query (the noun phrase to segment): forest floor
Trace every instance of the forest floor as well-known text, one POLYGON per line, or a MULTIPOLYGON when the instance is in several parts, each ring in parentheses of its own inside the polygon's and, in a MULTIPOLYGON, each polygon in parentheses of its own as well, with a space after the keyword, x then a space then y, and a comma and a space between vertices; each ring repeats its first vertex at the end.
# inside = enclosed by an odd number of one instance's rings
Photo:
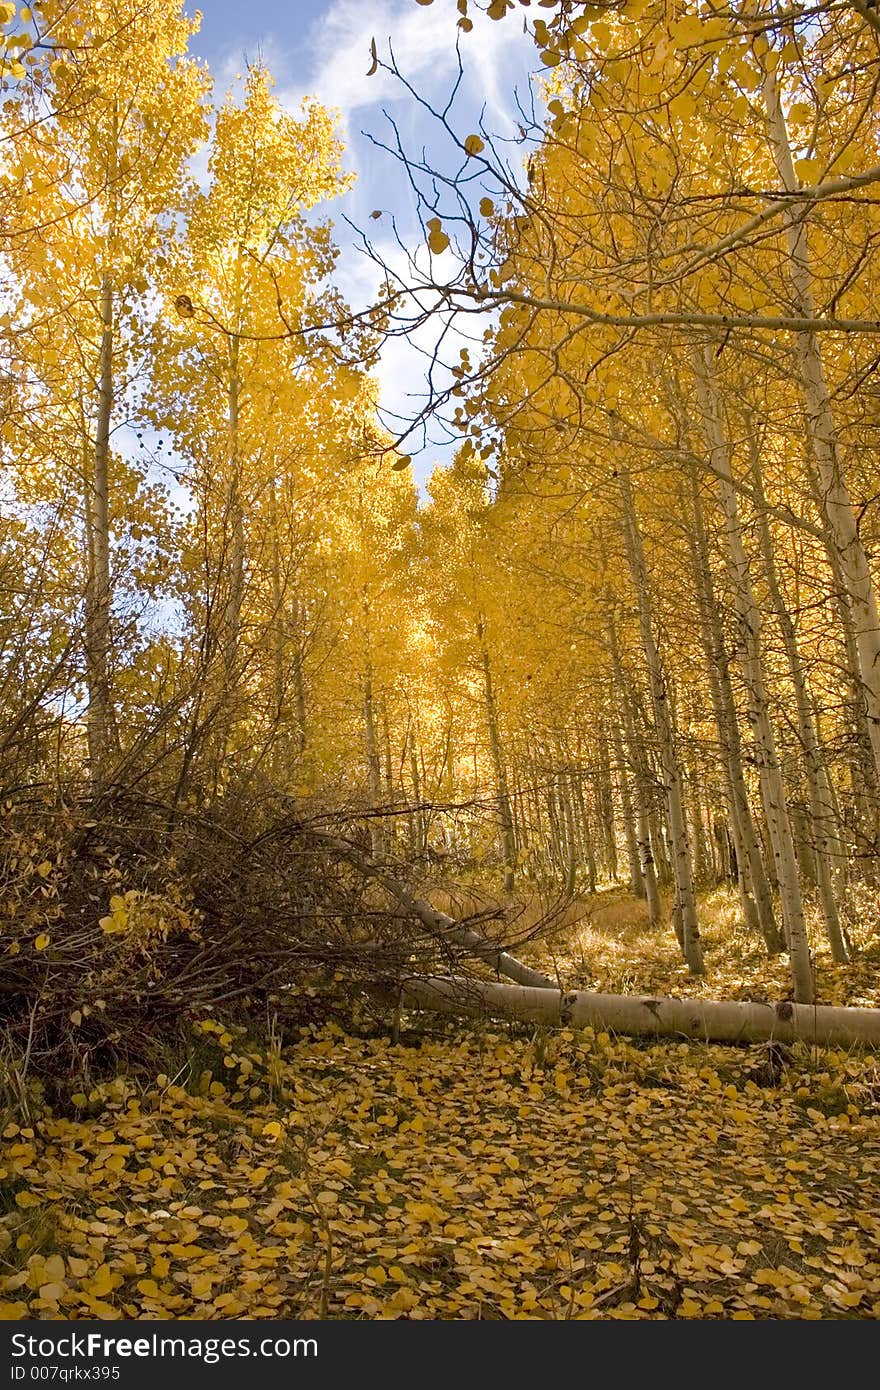
MULTIPOLYGON (((438 1023, 425 1017, 405 1020, 400 1042, 347 1035, 333 1024, 267 1050, 210 1018, 197 1021, 188 1055, 153 1080, 125 1076, 71 1095, 64 1105, 6 1123, 0 1147, 0 1311, 5 1318, 363 1318, 456 1319, 875 1318, 880 1316, 880 1067, 875 1055, 796 1046, 778 1067, 765 1049, 631 1040, 594 1034, 438 1023)), ((768 962, 739 938, 721 954, 731 907, 722 896, 710 902, 705 943, 710 980, 691 983, 678 967, 665 935, 649 932, 631 900, 601 894, 528 952, 574 985, 611 990, 698 991, 712 997, 782 998, 786 991, 785 961, 768 962)), ((820 994, 824 1002, 880 1004, 880 947, 874 936, 851 967, 816 958, 820 994)))

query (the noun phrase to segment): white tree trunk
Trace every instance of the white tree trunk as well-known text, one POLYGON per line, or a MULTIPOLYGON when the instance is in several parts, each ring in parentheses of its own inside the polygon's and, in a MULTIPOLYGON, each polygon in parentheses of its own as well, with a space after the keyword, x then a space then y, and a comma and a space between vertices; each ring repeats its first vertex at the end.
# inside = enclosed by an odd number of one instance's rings
MULTIPOLYGON (((772 537, 766 510, 758 507, 758 538, 770 600, 782 637, 795 698, 798 730, 802 746, 811 813, 811 837, 815 853, 818 894, 833 957, 837 962, 846 963, 849 958, 838 910, 834 887, 835 867, 842 864, 842 849, 836 833, 836 815, 826 766, 819 746, 804 669, 793 621, 786 605, 779 581, 772 537)), ((758 502, 764 502, 763 480, 757 441, 753 427, 750 431, 752 451, 752 473, 758 502)))
POLYGON ((495 783, 504 876, 504 892, 511 893, 514 889, 516 857, 514 831, 504 754, 502 746, 490 659, 485 634, 485 626, 482 616, 478 616, 476 626, 480 665, 483 677, 484 701, 489 745, 495 783))
POLYGON ((505 951, 435 908, 429 902, 414 897, 405 886, 374 861, 343 840, 310 826, 308 832, 339 854, 366 876, 372 878, 421 923, 438 942, 446 941, 463 947, 472 954, 490 964, 497 972, 523 985, 553 989, 555 984, 550 978, 526 965, 505 951))
POLYGON ((738 512, 738 503, 712 370, 709 349, 694 353, 694 366, 703 427, 713 472, 719 483, 719 497, 724 517, 729 571, 740 632, 740 664, 748 695, 763 799, 776 867, 796 1001, 810 1004, 814 998, 811 963, 796 854, 785 789, 764 683, 761 645, 762 617, 754 596, 738 512))
POLYGON ((775 1004, 621 995, 515 986, 466 978, 410 977, 400 983, 400 1002, 404 1006, 460 1015, 488 1014, 508 1020, 563 1027, 590 1028, 631 1035, 686 1038, 719 1042, 802 1042, 831 1047, 867 1046, 880 1048, 880 1009, 836 1007, 782 1002, 775 1004))
MULTIPOLYGON (((823 508, 831 541, 838 554, 856 637, 859 672, 865 696, 869 733, 876 767, 880 772, 880 616, 866 552, 863 546, 841 462, 837 430, 818 340, 813 332, 801 331, 794 335, 806 411, 807 431, 817 466, 823 508)), ((792 198, 791 213, 785 225, 789 255, 788 272, 795 316, 813 319, 815 310, 804 206, 792 198)), ((774 71, 764 65, 763 93, 773 158, 783 187, 791 194, 798 190, 779 86, 774 71)))
POLYGON ((681 774, 675 743, 666 677, 654 636, 651 603, 644 553, 629 476, 625 468, 620 468, 618 473, 622 500, 627 555, 637 599, 642 650, 649 678, 662 773, 666 793, 673 858, 677 904, 681 914, 682 950, 691 974, 703 974, 703 966, 693 882, 691 855, 683 804, 681 774))
POLYGON ((776 923, 771 892, 753 818, 746 784, 738 719, 710 564, 701 497, 696 477, 691 477, 691 495, 693 514, 692 563, 707 678, 726 776, 731 829, 737 864, 737 878, 744 918, 748 927, 762 935, 769 954, 780 953, 786 946, 776 923))
POLYGON ((91 780, 96 786, 102 781, 115 741, 115 724, 110 685, 110 621, 112 598, 110 555, 109 492, 109 447, 113 401, 114 302, 112 281, 106 274, 101 281, 99 309, 101 324, 98 369, 98 395, 91 477, 86 480, 85 499, 85 522, 88 575, 85 599, 85 648, 88 697, 87 737, 91 780))

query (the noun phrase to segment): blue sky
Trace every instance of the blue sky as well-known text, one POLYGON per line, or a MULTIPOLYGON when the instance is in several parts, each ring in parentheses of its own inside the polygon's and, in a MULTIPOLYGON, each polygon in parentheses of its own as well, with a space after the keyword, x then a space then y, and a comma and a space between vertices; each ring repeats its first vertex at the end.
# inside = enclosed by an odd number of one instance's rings
MULTIPOLYGON (((202 26, 190 49, 210 64, 219 99, 249 61, 261 56, 276 80, 276 95, 294 110, 309 95, 338 110, 348 151, 347 164, 358 176, 354 189, 328 207, 342 252, 337 281, 354 307, 368 303, 378 284, 377 268, 357 250, 356 240, 341 218, 343 213, 356 225, 368 229, 379 250, 399 265, 400 253, 390 236, 391 213, 405 242, 415 247, 424 239, 402 170, 390 156, 376 149, 362 132, 381 138, 388 129, 383 110, 396 120, 405 144, 415 152, 425 147, 429 160, 444 161, 444 149, 436 125, 386 73, 366 78, 371 37, 375 37, 380 57, 387 56, 390 39, 399 67, 420 94, 444 106, 455 77, 456 0, 436 0, 429 8, 408 0, 266 0, 247 7, 238 0, 202 0, 185 8, 202 10, 202 26), (369 220, 374 208, 386 214, 380 222, 369 220)), ((504 137, 514 134, 515 91, 528 101, 529 77, 538 57, 532 40, 524 34, 518 13, 497 24, 476 13, 474 30, 461 39, 464 79, 454 109, 454 126, 462 137, 474 130, 484 107, 486 128, 504 137)), ((395 414, 414 414, 424 385, 424 350, 430 346, 426 333, 417 342, 391 341, 385 349, 379 371, 383 407, 395 414)), ((414 456, 414 475, 421 483, 435 462, 450 456, 439 430, 424 447, 415 438, 406 446, 414 456)))

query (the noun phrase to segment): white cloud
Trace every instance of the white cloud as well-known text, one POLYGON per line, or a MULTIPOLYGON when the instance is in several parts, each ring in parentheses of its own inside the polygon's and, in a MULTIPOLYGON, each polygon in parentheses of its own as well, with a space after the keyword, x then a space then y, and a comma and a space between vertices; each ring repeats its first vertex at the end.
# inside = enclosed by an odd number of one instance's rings
MULTIPOLYGON (((346 119, 356 111, 410 98, 393 76, 381 68, 371 77, 366 76, 370 63, 370 42, 375 37, 380 59, 389 60, 389 44, 400 70, 417 89, 431 95, 448 87, 456 72, 455 50, 458 14, 452 0, 440 0, 428 7, 416 7, 411 0, 384 0, 366 5, 360 0, 335 0, 309 33, 315 59, 308 80, 283 94, 295 103, 308 94, 340 110, 346 119)), ((531 40, 524 37, 514 18, 498 24, 481 18, 472 33, 462 37, 461 47, 466 83, 474 96, 491 100, 491 117, 509 122, 510 102, 502 98, 503 86, 499 75, 514 55, 520 56, 516 67, 522 73, 523 52, 535 53, 531 40)))
MULTIPOLYGON (((342 248, 334 279, 352 307, 360 309, 372 301, 381 280, 379 268, 362 253, 340 214, 378 234, 377 254, 405 279, 405 254, 387 231, 392 214, 402 243, 426 251, 414 197, 402 167, 361 135, 362 129, 385 141, 392 135, 383 112, 391 115, 409 154, 426 151, 428 162, 440 166, 461 162, 441 127, 394 76, 382 69, 367 77, 373 37, 381 60, 388 62, 392 52, 398 69, 418 94, 438 110, 446 105, 457 77, 456 41, 459 37, 463 74, 450 121, 460 138, 474 130, 482 113, 488 130, 504 138, 515 134, 519 122, 514 91, 529 105, 528 77, 536 57, 533 40, 524 34, 517 14, 497 24, 475 11, 473 32, 461 35, 455 0, 436 0, 431 6, 417 6, 410 0, 335 0, 298 40, 295 67, 289 39, 282 35, 264 41, 261 52, 276 79, 276 96, 290 109, 296 112, 309 96, 340 112, 341 134, 347 148, 346 165, 356 173, 355 189, 325 210, 336 223, 335 239, 342 248), (368 220, 373 208, 385 211, 381 224, 368 220)), ((422 408, 428 388, 426 374, 439 326, 429 322, 405 338, 391 338, 385 345, 377 372, 386 424, 395 429, 394 415, 411 418, 422 408)), ((218 93, 242 70, 241 48, 215 66, 218 93)), ((468 340, 454 332, 444 341, 443 356, 448 362, 468 340)), ((417 476, 423 475, 436 450, 429 445, 416 463, 417 476)), ((468 335, 479 334, 485 324, 468 316, 468 335)), ((435 270, 441 275, 446 257, 435 258, 435 270)), ((414 437, 407 446, 417 456, 420 442, 414 437)), ((435 385, 447 385, 449 376, 439 372, 435 385)))

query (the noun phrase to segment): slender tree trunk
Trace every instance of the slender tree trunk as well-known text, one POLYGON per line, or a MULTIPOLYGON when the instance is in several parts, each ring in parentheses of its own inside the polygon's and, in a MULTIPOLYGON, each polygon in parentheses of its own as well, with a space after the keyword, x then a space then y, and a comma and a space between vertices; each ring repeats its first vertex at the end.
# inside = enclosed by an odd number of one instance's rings
POLYGON ((477 620, 477 633, 480 665, 482 671, 486 721, 494 777, 498 811, 498 818, 504 873, 504 892, 509 893, 513 892, 515 876, 515 855, 513 827, 507 778, 499 727, 490 660, 485 638, 485 629, 481 615, 477 620))
POLYGON ((790 956, 795 999, 803 1004, 814 1001, 810 954, 794 843, 786 795, 764 683, 761 646, 762 619, 752 589, 748 560, 743 543, 737 501, 713 377, 711 358, 707 349, 704 356, 694 353, 696 380, 704 431, 714 473, 719 483, 719 496, 724 516, 729 570, 740 632, 740 664, 748 695, 760 781, 779 885, 781 905, 790 956))
POLYGON ((273 609, 271 629, 275 742, 273 757, 276 781, 289 777, 290 715, 287 703, 287 685, 285 663, 287 648, 287 634, 284 607, 285 596, 281 573, 280 530, 276 487, 273 479, 269 491, 272 600, 273 609))
POLYGON ((636 736, 630 697, 622 664, 613 620, 609 620, 609 633, 614 679, 619 694, 630 764, 634 771, 635 817, 636 844, 640 874, 648 909, 649 922, 652 927, 659 925, 662 917, 662 906, 656 872, 649 817, 650 793, 644 751, 636 736))
MULTIPOLYGON (((870 569, 842 467, 839 440, 817 335, 803 330, 794 335, 806 411, 807 431, 815 458, 821 491, 821 500, 830 540, 837 552, 855 632, 859 673, 862 685, 875 768, 880 775, 880 616, 870 569)), ((809 319, 814 317, 813 278, 807 238, 806 205, 793 199, 786 225, 789 279, 795 315, 809 319)), ((779 86, 774 72, 761 60, 764 73, 763 94, 773 157, 783 188, 794 194, 798 189, 779 86)))
POLYGON ((693 882, 692 865, 682 795, 682 779, 675 743, 666 677, 654 635, 650 593, 643 547, 629 476, 626 468, 620 468, 618 474, 625 526, 627 555, 637 599, 642 649, 649 677, 662 772, 667 801, 676 889, 681 915, 683 953, 692 975, 704 972, 693 882))
POLYGON ((87 723, 90 775, 94 786, 102 784, 116 747, 116 728, 110 683, 112 581, 111 576, 109 502, 109 449, 113 400, 114 298, 111 279, 105 273, 100 288, 101 333, 98 368, 98 397, 91 479, 86 482, 85 517, 88 571, 85 601, 85 653, 89 703, 87 723))
POLYGON ((569 899, 574 896, 577 882, 578 852, 574 817, 571 802, 570 786, 564 772, 560 778, 559 792, 562 811, 564 835, 566 850, 564 892, 569 899))
POLYGON ((618 874, 614 793, 607 732, 603 726, 599 734, 598 742, 599 764, 599 790, 600 822, 607 873, 612 883, 616 882, 618 874))
POLYGON ((707 677, 728 788, 730 819, 737 864, 740 899, 746 926, 763 936, 769 954, 778 954, 786 946, 776 923, 771 889, 766 875, 762 850, 752 813, 745 773, 738 718, 710 563, 702 502, 696 476, 691 476, 691 494, 693 521, 692 564, 707 677))
POLYGON ((239 346, 238 336, 232 333, 229 338, 227 377, 227 443, 226 528, 229 539, 229 566, 228 589, 224 615, 223 653, 224 659, 224 683, 223 700, 227 711, 226 732, 237 717, 240 673, 240 653, 241 621, 244 595, 245 549, 244 519, 241 492, 239 430, 240 401, 239 346))
POLYGON ((292 672, 296 728, 295 732, 297 752, 301 763, 305 754, 308 738, 308 721, 304 663, 304 649, 303 616, 297 593, 293 592, 290 602, 291 613, 290 634, 293 643, 292 658, 292 672))
MULTIPOLYGON (((363 712, 364 738, 371 806, 375 813, 382 804, 382 779, 377 730, 372 666, 368 655, 363 680, 363 712)), ((382 823, 378 816, 374 814, 370 821, 371 855, 378 860, 384 853, 384 837, 382 823)))
POLYGON ((816 878, 819 901, 834 959, 842 964, 849 960, 833 885, 835 858, 839 864, 840 846, 835 833, 835 814, 826 765, 819 746, 804 669, 793 621, 782 593, 777 570, 774 548, 767 515, 762 473, 754 427, 750 431, 752 478, 758 503, 758 537, 771 608, 782 636, 790 677, 794 691, 798 731, 803 751, 811 814, 811 842, 814 847, 816 878))
POLYGON ((619 773, 620 792, 628 859, 631 892, 634 896, 642 898, 646 897, 645 883, 639 858, 638 839, 633 806, 630 770, 625 760, 619 722, 612 720, 612 735, 615 759, 619 773))

